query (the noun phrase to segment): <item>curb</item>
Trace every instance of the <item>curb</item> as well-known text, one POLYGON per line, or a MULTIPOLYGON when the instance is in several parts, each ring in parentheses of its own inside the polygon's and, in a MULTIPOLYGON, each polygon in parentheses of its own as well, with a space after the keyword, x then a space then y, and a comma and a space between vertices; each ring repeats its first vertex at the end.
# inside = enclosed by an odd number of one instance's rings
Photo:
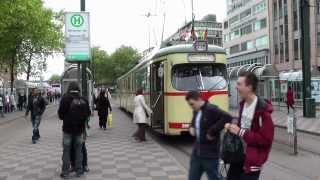
MULTIPOLYGON (((320 136, 320 131, 319 133, 317 132, 309 131, 307 130, 297 129, 297 132, 308 134, 316 136, 320 136)), ((275 125, 275 127, 283 129, 287 129, 287 127, 282 125, 275 125)))

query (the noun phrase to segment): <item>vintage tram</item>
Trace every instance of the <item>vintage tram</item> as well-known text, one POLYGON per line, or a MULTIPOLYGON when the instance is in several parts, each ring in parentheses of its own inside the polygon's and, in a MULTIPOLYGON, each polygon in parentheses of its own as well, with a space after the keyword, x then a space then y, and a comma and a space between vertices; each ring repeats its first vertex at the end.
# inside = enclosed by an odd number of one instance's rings
POLYGON ((228 109, 228 93, 226 59, 224 48, 209 45, 205 48, 200 50, 196 48, 193 44, 184 44, 180 45, 176 45, 160 49, 149 57, 143 60, 131 70, 117 80, 119 96, 120 107, 131 113, 135 110, 133 100, 137 89, 141 87, 144 91, 144 95, 147 103, 154 112, 150 120, 149 125, 152 129, 166 135, 180 135, 188 132, 192 117, 192 112, 185 100, 186 93, 193 90, 200 91, 204 99, 209 101, 214 104, 227 111, 228 109))

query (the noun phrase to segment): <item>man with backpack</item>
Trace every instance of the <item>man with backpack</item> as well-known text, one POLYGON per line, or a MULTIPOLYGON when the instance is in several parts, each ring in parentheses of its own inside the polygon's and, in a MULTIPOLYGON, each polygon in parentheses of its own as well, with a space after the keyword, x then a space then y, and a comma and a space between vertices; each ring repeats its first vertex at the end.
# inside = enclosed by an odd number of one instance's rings
POLYGON ((195 91, 193 92, 189 92, 186 97, 186 100, 194 112, 192 122, 190 129, 190 134, 196 137, 196 141, 193 150, 191 158, 189 174, 189 180, 200 180, 205 171, 209 180, 219 180, 220 176, 218 172, 219 162, 219 156, 220 132, 224 127, 224 125, 232 120, 232 117, 227 113, 217 107, 202 99, 200 93, 195 91))
POLYGON ((80 90, 79 85, 75 82, 71 82, 68 88, 68 92, 62 97, 58 111, 59 118, 63 121, 63 151, 62 162, 63 160, 62 168, 62 172, 60 176, 63 178, 67 178, 69 177, 71 157, 71 153, 74 153, 74 169, 78 178, 83 175, 83 156, 84 136, 86 119, 90 116, 91 113, 88 101, 83 97, 80 96, 80 90), (72 146, 74 149, 73 151, 71 150, 72 146))
POLYGON ((258 79, 254 73, 248 72, 240 73, 237 83, 237 88, 239 95, 244 99, 240 104, 239 119, 237 123, 231 124, 226 124, 225 128, 231 133, 238 136, 243 141, 244 153, 243 160, 236 163, 231 163, 226 180, 258 180, 260 175, 261 170, 264 164, 267 160, 270 152, 274 136, 274 125, 271 118, 272 108, 271 102, 257 97, 256 92, 258 84, 258 79))
POLYGON ((41 122, 42 116, 46 108, 46 104, 44 98, 42 97, 40 92, 37 91, 39 90, 34 89, 32 93, 32 96, 30 96, 26 110, 25 116, 29 116, 28 115, 31 110, 31 120, 33 128, 33 132, 32 141, 34 145, 38 139, 40 139, 39 127, 41 122))

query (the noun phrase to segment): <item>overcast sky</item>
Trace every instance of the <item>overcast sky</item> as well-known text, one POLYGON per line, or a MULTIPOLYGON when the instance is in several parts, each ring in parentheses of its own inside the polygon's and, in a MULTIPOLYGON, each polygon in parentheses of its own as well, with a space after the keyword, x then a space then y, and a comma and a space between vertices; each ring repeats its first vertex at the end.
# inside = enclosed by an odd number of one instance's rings
MULTIPOLYGON (((149 47, 149 28, 151 33, 151 46, 153 46, 160 43, 161 39, 163 19, 164 11, 166 14, 164 37, 165 38, 175 32, 180 26, 184 24, 185 20, 190 21, 191 19, 191 0, 86 0, 86 11, 90 12, 91 30, 91 44, 94 46, 99 46, 110 54, 118 47, 122 45, 129 45, 141 51, 149 47), (154 15, 148 18, 143 15, 149 12, 154 15)), ((200 19, 207 14, 216 14, 218 21, 222 22, 222 21, 226 16, 226 0, 194 0, 194 10, 196 19, 200 19)), ((72 11, 79 11, 80 7, 80 0, 44 0, 45 6, 51 8, 55 11, 65 10, 65 12, 72 11)), ((47 80, 53 73, 61 74, 63 71, 63 62, 64 58, 61 56, 56 56, 48 60, 48 69, 44 76, 47 80)))

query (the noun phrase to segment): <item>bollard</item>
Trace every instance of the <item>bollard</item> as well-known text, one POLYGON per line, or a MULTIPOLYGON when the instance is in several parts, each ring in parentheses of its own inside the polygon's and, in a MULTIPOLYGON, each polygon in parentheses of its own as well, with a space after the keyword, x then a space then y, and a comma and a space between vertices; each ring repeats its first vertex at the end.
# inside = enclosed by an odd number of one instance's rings
POLYGON ((298 154, 298 150, 297 137, 297 118, 294 110, 293 114, 288 114, 287 121, 287 131, 289 135, 289 145, 292 146, 293 150, 293 154, 296 155, 298 154), (292 143, 292 139, 293 137, 293 141, 292 143))

